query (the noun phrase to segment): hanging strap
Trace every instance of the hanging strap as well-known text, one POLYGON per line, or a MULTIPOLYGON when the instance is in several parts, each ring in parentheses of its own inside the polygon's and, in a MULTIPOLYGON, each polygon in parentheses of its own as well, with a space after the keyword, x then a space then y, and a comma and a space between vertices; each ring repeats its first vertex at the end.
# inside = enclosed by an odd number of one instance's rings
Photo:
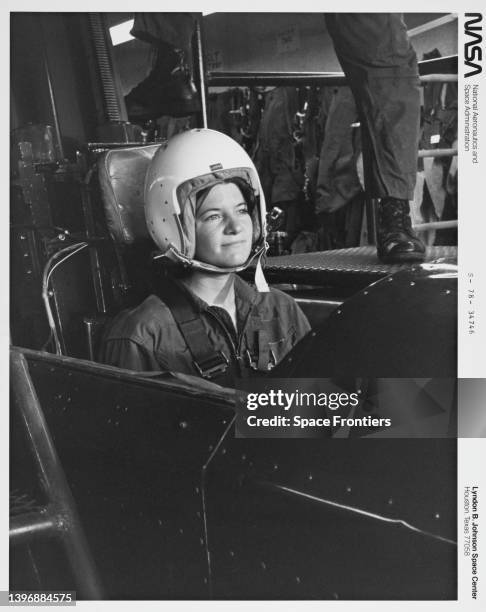
POLYGON ((157 292, 160 298, 170 310, 184 339, 193 359, 193 364, 201 376, 206 379, 212 379, 223 374, 227 371, 229 364, 228 358, 220 351, 216 351, 209 339, 199 311, 189 295, 176 284, 171 282, 164 285, 163 292, 157 292))

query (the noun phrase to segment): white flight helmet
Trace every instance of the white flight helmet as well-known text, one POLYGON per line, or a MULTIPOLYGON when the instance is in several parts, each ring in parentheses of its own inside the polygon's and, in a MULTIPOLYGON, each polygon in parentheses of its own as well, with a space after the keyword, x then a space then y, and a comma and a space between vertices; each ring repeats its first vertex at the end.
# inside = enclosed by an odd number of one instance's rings
POLYGON ((257 257, 256 286, 261 291, 268 291, 261 269, 260 259, 266 249, 266 209, 264 196, 260 181, 252 160, 241 146, 225 134, 210 129, 195 129, 178 134, 169 140, 167 145, 156 152, 146 174, 144 199, 146 220, 149 232, 164 258, 186 266, 211 272, 236 272, 246 268, 257 257), (246 187, 254 204, 250 209, 253 225, 253 245, 248 261, 237 267, 223 268, 195 259, 195 232, 196 196, 200 191, 219 183, 232 180, 246 187))

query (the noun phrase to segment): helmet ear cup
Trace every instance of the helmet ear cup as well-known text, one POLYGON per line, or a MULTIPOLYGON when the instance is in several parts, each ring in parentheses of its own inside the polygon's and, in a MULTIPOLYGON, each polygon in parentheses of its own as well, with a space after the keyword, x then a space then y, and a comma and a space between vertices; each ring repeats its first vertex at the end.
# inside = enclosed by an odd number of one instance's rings
POLYGON ((213 130, 197 129, 181 133, 169 140, 166 147, 158 150, 150 163, 145 180, 145 211, 147 226, 155 243, 164 257, 181 264, 215 272, 240 270, 245 268, 259 251, 264 250, 266 233, 265 226, 266 215, 265 202, 259 178, 252 160, 241 146, 228 136, 213 130), (253 249, 249 259, 244 265, 234 269, 223 269, 195 260, 195 217, 197 193, 220 182, 234 182, 240 189, 248 205, 253 223, 253 249))

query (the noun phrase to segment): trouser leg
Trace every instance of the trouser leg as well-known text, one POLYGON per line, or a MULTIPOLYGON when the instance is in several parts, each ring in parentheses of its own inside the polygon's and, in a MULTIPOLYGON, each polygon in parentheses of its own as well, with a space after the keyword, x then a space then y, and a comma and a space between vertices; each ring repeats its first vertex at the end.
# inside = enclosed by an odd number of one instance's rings
POLYGON ((171 47, 182 49, 190 61, 191 53, 191 41, 194 30, 195 19, 194 15, 187 13, 136 13, 131 34, 138 39, 157 45, 162 42, 171 47))
POLYGON ((131 35, 152 45, 156 52, 156 61, 149 75, 125 96, 128 117, 132 121, 141 123, 165 115, 177 117, 184 116, 198 112, 200 108, 199 98, 192 77, 192 54, 191 41, 194 30, 194 17, 188 13, 136 13, 131 35))
POLYGON ((415 185, 419 134, 420 106, 419 82, 416 55, 409 41, 405 25, 400 14, 330 14, 326 15, 327 27, 334 42, 336 53, 355 96, 362 125, 365 156, 365 178, 369 195, 378 198, 389 197, 406 200, 412 199, 415 185))
POLYGON ((413 197, 416 179, 420 112, 420 87, 416 55, 410 43, 405 25, 400 14, 382 13, 368 14, 329 14, 326 21, 340 62, 355 96, 362 126, 365 181, 367 192, 373 198, 381 198, 378 209, 377 250, 379 258, 385 263, 398 263, 424 260, 425 247, 412 230, 410 215, 409 202, 413 197))

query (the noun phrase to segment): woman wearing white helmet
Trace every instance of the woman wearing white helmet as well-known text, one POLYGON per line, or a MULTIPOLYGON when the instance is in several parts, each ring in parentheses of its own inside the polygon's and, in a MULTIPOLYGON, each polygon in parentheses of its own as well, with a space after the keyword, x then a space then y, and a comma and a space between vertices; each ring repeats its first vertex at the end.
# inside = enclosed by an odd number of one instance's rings
POLYGON ((266 249, 265 202, 257 172, 247 153, 228 136, 211 130, 199 129, 177 135, 154 156, 147 173, 145 185, 145 211, 148 230, 160 250, 159 257, 169 272, 156 294, 149 296, 141 305, 118 316, 104 340, 101 360, 116 366, 137 370, 168 370, 199 375, 223 384, 233 384, 235 378, 266 372, 279 362, 310 329, 307 319, 293 299, 280 291, 268 288, 262 272, 260 260, 266 249), (234 273, 245 269, 253 260, 256 264, 255 290, 234 273))

